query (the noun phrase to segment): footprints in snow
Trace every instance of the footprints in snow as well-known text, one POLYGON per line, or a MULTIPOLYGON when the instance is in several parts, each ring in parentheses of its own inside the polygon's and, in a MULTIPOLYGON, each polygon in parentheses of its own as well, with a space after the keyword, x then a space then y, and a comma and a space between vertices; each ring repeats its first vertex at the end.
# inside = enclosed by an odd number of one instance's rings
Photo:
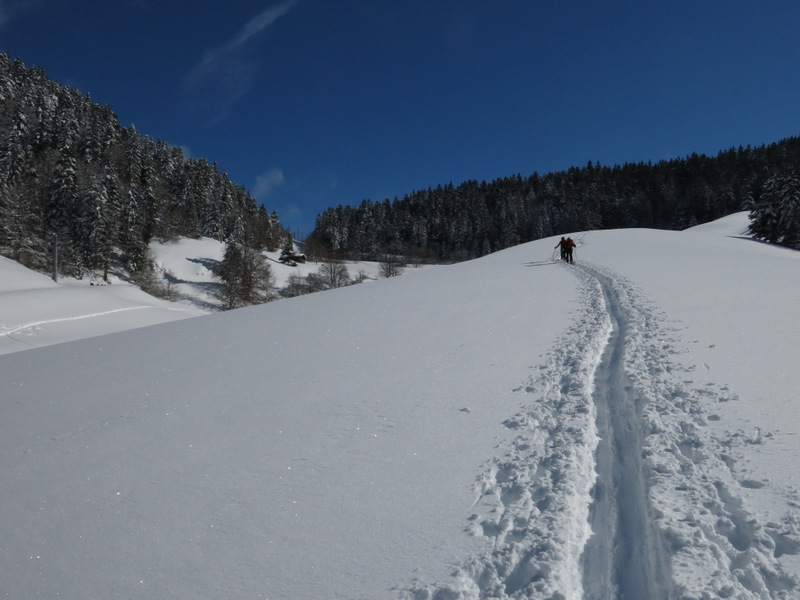
MULTIPOLYGON (((710 384, 695 390, 685 378, 687 371, 670 362, 677 351, 662 316, 641 300, 629 284, 611 273, 603 273, 617 289, 629 324, 621 366, 630 377, 640 411, 642 471, 655 525, 671 569, 672 584, 658 583, 662 591, 671 586, 670 597, 789 598, 800 592, 800 581, 782 572, 779 557, 800 554, 800 492, 793 492, 795 507, 777 523, 759 523, 742 498, 743 490, 757 491, 768 485, 741 469, 738 448, 765 443, 771 437, 759 431, 740 432, 718 439, 707 425, 724 419, 708 407, 738 399, 727 387, 710 384)), ((586 279, 581 283, 588 298, 586 312, 550 355, 537 376, 513 391, 525 395, 524 409, 502 423, 517 435, 504 454, 489 461, 475 485, 475 501, 465 529, 469 534, 487 539, 487 551, 466 561, 454 574, 454 583, 414 588, 407 597, 415 600, 505 597, 548 598, 581 596, 580 551, 587 538, 588 507, 575 499, 589 498, 594 484, 595 410, 591 398, 591 374, 604 345, 605 312, 595 284, 586 279)), ((612 485, 598 486, 612 494, 612 485)))
POLYGON ((737 462, 731 449, 738 444, 764 444, 767 437, 757 430, 750 435, 738 434, 719 439, 707 423, 723 420, 720 414, 705 412, 709 403, 721 403, 739 399, 726 387, 709 384, 702 389, 692 389, 691 381, 679 380, 687 371, 669 363, 675 352, 664 340, 659 320, 641 303, 627 283, 611 275, 612 282, 618 289, 631 322, 625 365, 638 392, 644 399, 641 422, 646 433, 642 445, 645 472, 655 520, 670 558, 675 597, 721 597, 751 598, 782 597, 788 591, 800 593, 800 580, 784 573, 777 559, 786 554, 800 552, 800 531, 791 519, 778 524, 761 524, 749 511, 741 495, 743 491, 761 489, 765 484, 751 477, 737 475, 737 462))
POLYGON ((440 598, 501 598, 505 597, 566 598, 578 597, 581 593, 580 552, 588 536, 588 508, 595 478, 593 453, 596 442, 595 425, 591 397, 593 373, 602 353, 610 327, 606 313, 602 309, 602 296, 596 283, 586 279, 585 284, 589 307, 569 330, 531 380, 513 391, 524 395, 523 410, 502 424, 516 436, 501 454, 487 462, 475 484, 475 501, 465 529, 469 534, 486 539, 486 552, 470 559, 458 568, 451 583, 420 587, 409 591, 413 600, 440 598))

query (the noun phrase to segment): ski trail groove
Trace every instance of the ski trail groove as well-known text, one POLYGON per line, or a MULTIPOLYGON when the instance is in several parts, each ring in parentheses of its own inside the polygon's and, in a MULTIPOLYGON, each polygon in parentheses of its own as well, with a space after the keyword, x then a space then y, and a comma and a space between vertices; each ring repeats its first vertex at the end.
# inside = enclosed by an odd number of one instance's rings
POLYGON ((582 270, 597 280, 603 291, 605 306, 613 327, 608 344, 596 373, 593 398, 596 406, 599 441, 595 456, 598 479, 595 485, 590 519, 593 531, 583 555, 584 598, 588 600, 607 600, 613 598, 647 598, 653 600, 667 599, 671 588, 668 560, 653 522, 646 484, 642 471, 641 449, 642 445, 641 416, 635 392, 624 370, 625 346, 628 333, 628 321, 610 281, 600 273, 584 266, 582 270))
POLYGON ((589 575, 600 565, 588 562, 593 542, 590 537, 583 566, 586 598, 657 598, 703 600, 707 598, 768 599, 800 599, 800 579, 785 572, 779 559, 786 547, 800 555, 800 545, 778 543, 788 538, 774 535, 780 524, 759 522, 740 495, 747 482, 737 482, 730 453, 736 444, 763 443, 762 438, 741 440, 735 435, 719 439, 706 425, 711 419, 707 409, 718 410, 718 404, 737 399, 722 382, 706 389, 691 389, 691 368, 676 364, 678 336, 651 304, 626 279, 599 265, 582 265, 575 270, 597 279, 606 295, 609 314, 616 323, 607 357, 598 369, 596 396, 599 434, 613 440, 605 454, 615 456, 611 467, 602 467, 604 443, 598 443, 598 484, 592 509, 595 529, 610 547, 617 549, 611 573, 606 580, 606 596, 589 575), (626 466, 613 454, 621 446, 626 449, 624 461, 634 460, 639 466, 626 466), (607 523, 615 523, 614 510, 619 510, 616 528, 601 527, 596 519, 607 516, 607 523), (632 419, 613 415, 618 404, 633 412, 632 419), (609 487, 615 490, 616 503, 602 502, 609 487), (616 390, 608 396, 608 410, 604 410, 601 389, 616 390), (601 376, 607 363, 613 375, 607 383, 601 376), (629 423, 634 426, 637 438, 626 438, 629 423), (634 578, 627 576, 631 571, 642 572, 634 578), (621 425, 623 437, 616 430, 621 425))

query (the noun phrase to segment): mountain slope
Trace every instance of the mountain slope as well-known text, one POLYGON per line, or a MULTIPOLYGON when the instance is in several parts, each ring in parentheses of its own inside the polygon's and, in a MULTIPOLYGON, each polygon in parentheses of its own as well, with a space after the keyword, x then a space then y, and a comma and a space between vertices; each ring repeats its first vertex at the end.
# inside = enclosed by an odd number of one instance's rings
MULTIPOLYGON (((204 315, 211 311, 222 310, 222 282, 214 270, 224 255, 224 243, 208 238, 182 238, 176 242, 152 242, 150 246, 156 270, 165 286, 169 286, 175 302, 166 302, 150 296, 126 281, 112 275, 108 285, 105 281, 62 277, 55 283, 47 276, 30 270, 4 257, 0 257, 0 353, 8 353, 163 323, 178 319, 204 315)), ((276 291, 286 286, 290 276, 305 276, 318 270, 320 265, 312 262, 291 266, 279 262, 279 252, 265 252, 275 280, 276 291)), ((368 278, 377 279, 379 271, 378 263, 350 262, 347 266, 351 279, 363 274, 368 278)))
POLYGON ((742 217, 710 229, 668 233, 645 230, 594 232, 581 236, 575 267, 552 262, 554 240, 541 240, 474 261, 320 294, 13 354, 0 358, 3 393, 0 423, 0 466, 4 489, 4 519, 0 527, 0 567, 8 576, 2 587, 11 597, 342 598, 513 598, 593 597, 645 589, 653 597, 800 597, 800 482, 793 466, 800 450, 795 399, 799 381, 791 367, 796 351, 780 330, 798 318, 798 254, 738 237, 742 217), (602 456, 640 457, 626 466, 602 456), (604 548, 623 548, 603 564, 604 548), (642 577, 624 577, 634 563, 642 577))
POLYGON ((4 257, 0 257, 0 354, 3 354, 105 334, 201 315, 206 312, 194 306, 166 302, 150 296, 134 286, 117 281, 111 285, 95 285, 65 278, 56 283, 48 277, 25 268, 4 257))

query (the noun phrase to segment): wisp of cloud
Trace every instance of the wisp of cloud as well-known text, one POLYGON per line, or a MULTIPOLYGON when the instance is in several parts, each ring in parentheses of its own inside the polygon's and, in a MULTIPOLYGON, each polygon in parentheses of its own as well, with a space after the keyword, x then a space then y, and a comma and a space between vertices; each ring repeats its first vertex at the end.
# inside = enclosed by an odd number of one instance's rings
POLYGON ((190 110, 202 117, 208 127, 215 125, 228 117, 233 105, 250 90, 257 67, 253 59, 247 53, 247 43, 263 32, 278 19, 287 14, 300 0, 288 0, 278 5, 273 6, 263 11, 246 23, 241 32, 226 44, 206 52, 198 63, 183 80, 183 91, 190 103, 190 110))
POLYGON ((289 0, 277 6, 266 9, 247 23, 243 30, 228 46, 233 49, 244 44, 254 36, 258 34, 271 25, 279 18, 289 12, 292 7, 297 4, 298 0, 289 0))
POLYGON ((283 185, 285 180, 283 173, 279 168, 271 168, 256 178, 256 186, 254 192, 255 197, 262 200, 269 196, 273 190, 283 185))

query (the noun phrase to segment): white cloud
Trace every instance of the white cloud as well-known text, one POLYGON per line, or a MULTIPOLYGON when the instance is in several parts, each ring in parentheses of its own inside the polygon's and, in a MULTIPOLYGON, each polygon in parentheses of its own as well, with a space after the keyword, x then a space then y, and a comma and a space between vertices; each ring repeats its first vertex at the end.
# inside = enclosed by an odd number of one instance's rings
POLYGON ((247 23, 242 32, 227 45, 227 49, 231 50, 244 44, 256 35, 260 33, 282 16, 283 16, 296 4, 298 0, 288 0, 280 5, 266 9, 247 23))
POLYGON ((183 80, 184 92, 189 96, 192 106, 210 127, 228 117, 234 104, 250 90, 257 66, 248 53, 248 43, 263 32, 279 18, 288 13, 299 0, 288 0, 280 4, 268 8, 247 22, 239 34, 222 46, 205 52, 201 59, 183 80))
POLYGON ((273 191, 284 184, 285 180, 283 173, 279 168, 271 168, 264 173, 256 177, 256 184, 254 190, 254 196, 258 199, 262 200, 270 196, 273 191))

